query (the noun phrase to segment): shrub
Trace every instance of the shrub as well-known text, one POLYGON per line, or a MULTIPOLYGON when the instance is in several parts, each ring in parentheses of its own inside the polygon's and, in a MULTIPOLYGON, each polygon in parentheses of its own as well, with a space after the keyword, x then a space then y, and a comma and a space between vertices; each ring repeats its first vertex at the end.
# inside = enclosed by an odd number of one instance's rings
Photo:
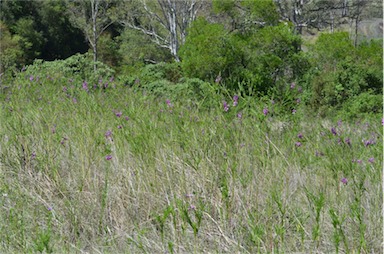
POLYGON ((228 35, 222 24, 212 24, 203 18, 199 18, 194 21, 189 31, 185 42, 180 49, 179 53, 182 60, 181 65, 183 70, 187 77, 193 78, 191 77, 207 80, 213 79, 218 75, 224 72, 228 65, 231 63, 230 54, 226 54, 228 49, 228 35))
POLYGON ((89 82, 97 82, 101 78, 105 79, 114 76, 114 70, 104 64, 100 62, 96 62, 97 66, 97 70, 95 73, 93 67, 93 62, 89 53, 84 54, 77 54, 68 58, 64 60, 44 61, 39 59, 35 60, 33 64, 28 66, 25 71, 25 75, 40 76, 44 75, 60 79, 61 78, 70 78, 74 79, 85 80, 89 82))
POLYGON ((364 117, 365 115, 376 114, 383 114, 383 96, 380 94, 375 94, 371 91, 367 91, 369 92, 364 92, 347 100, 343 106, 339 114, 343 117, 347 119, 353 118, 364 117))

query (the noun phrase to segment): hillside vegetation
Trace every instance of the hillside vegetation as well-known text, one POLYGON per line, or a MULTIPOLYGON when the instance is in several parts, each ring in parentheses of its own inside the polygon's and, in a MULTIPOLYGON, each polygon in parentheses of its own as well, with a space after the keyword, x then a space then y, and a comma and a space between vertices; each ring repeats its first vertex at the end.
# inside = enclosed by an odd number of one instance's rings
POLYGON ((360 24, 360 29, 367 30, 361 20, 374 11, 376 2, 352 1, 195 1, 202 5, 185 30, 178 30, 173 37, 160 22, 169 3, 177 3, 178 17, 186 17, 187 5, 195 2, 188 0, 166 1, 114 1, 2 1, 1 23, 0 90, 0 253, 382 253, 383 170, 383 68, 382 39, 361 38, 345 30, 335 17, 360 24), (89 20, 82 20, 96 7, 100 8, 98 39, 92 38, 89 20), (304 39, 301 22, 314 21, 307 25, 320 30, 311 40, 304 39), (174 39, 168 48, 159 46, 148 34, 149 27, 160 42, 163 37, 174 39), (294 19, 288 15, 299 5, 302 14, 294 19), (330 16, 339 29, 328 33, 330 16), (69 38, 82 38, 71 45, 69 38), (47 22, 57 16, 57 22, 47 22))

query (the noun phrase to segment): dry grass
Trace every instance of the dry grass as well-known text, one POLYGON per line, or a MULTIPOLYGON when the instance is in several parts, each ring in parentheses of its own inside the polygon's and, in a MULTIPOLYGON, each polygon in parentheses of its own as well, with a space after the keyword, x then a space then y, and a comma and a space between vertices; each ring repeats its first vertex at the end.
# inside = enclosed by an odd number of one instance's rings
MULTIPOLYGON (((79 94, 78 103, 74 104, 71 99, 61 100, 64 95, 57 92, 44 94, 43 102, 36 102, 27 95, 39 88, 26 86, 30 93, 17 94, 15 89, 11 101, 5 102, 0 118, 0 189, 1 197, 0 252, 107 253, 330 253, 380 253, 382 246, 382 134, 378 119, 365 124, 324 122, 319 119, 306 119, 300 112, 283 121, 272 116, 264 118, 244 110, 243 119, 236 119, 236 108, 224 113, 220 106, 211 110, 192 108, 177 102, 171 110, 164 102, 151 99, 144 100, 129 90, 112 90, 107 93, 79 94), (375 138, 376 144, 365 147, 361 139, 375 138), (39 109, 49 99, 54 106, 39 109), (112 110, 123 111, 123 117, 117 117, 112 110), (337 135, 331 134, 330 127, 336 127, 337 135), (107 129, 112 131, 112 137, 105 137, 107 129), (352 146, 345 144, 345 138, 350 138, 352 146), (346 185, 341 182, 342 177, 349 181, 346 185), (302 140, 297 137, 298 133, 304 133, 302 140), (298 140, 303 144, 299 147, 294 145, 298 140), (367 161, 374 156, 373 164, 367 161), (111 154, 112 160, 104 159, 111 154), (351 161, 361 159, 361 163, 351 161)), ((254 104, 256 108, 261 116, 263 105, 254 104)))

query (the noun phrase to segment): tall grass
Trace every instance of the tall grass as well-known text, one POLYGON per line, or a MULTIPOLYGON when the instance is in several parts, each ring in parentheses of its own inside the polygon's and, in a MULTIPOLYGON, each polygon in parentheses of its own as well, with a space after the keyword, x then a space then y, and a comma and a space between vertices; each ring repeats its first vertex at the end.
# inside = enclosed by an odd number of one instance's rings
POLYGON ((36 252, 57 253, 254 253, 380 253, 382 249, 382 132, 381 119, 369 119, 355 123, 340 122, 306 117, 303 107, 290 116, 280 117, 274 114, 275 105, 259 101, 240 98, 238 105, 233 106, 230 100, 213 94, 204 101, 158 99, 122 86, 112 84, 106 89, 83 88, 81 82, 40 78, 15 79, 1 94, 0 135, 0 253, 36 252), (222 103, 223 98, 231 107, 225 112, 222 103), (269 108, 268 113, 263 114, 263 108, 269 108))

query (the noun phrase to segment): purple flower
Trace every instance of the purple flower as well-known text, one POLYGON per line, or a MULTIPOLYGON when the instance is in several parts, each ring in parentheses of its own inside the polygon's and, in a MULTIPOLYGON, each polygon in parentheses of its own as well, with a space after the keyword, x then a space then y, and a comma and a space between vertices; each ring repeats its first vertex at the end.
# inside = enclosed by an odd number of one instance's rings
POLYGON ((346 178, 342 178, 341 181, 344 185, 347 185, 348 184, 348 180, 346 178))
POLYGON ((298 99, 297 97, 296 102, 298 105, 301 101, 301 99, 299 98, 298 99))
POLYGON ((234 95, 233 100, 233 106, 237 106, 238 104, 238 99, 239 99, 238 95, 234 95))
POLYGON ((67 92, 67 87, 65 85, 63 88, 63 92, 67 92))
POLYGON ((190 205, 188 209, 189 210, 195 210, 197 208, 193 205, 190 205))
POLYGON ((108 155, 104 158, 107 160, 111 160, 112 159, 112 155, 108 155))
POLYGON ((303 137, 303 134, 301 133, 300 133, 296 136, 300 139, 304 138, 303 137))
POLYGON ((31 75, 29 78, 30 81, 33 81, 34 79, 35 78, 31 75))
POLYGON ((242 113, 240 111, 238 114, 237 112, 237 116, 240 120, 242 117, 242 113))
POLYGON ((362 160, 360 159, 359 159, 355 161, 359 164, 362 164, 362 160))
POLYGON ((53 207, 49 206, 47 208, 48 211, 52 211, 53 209, 53 207))
POLYGON ((296 112, 296 109, 293 109, 292 112, 292 114, 296 114, 297 110, 296 112))
POLYGON ((275 101, 273 100, 271 100, 271 104, 274 105, 275 103, 275 101))
POLYGON ((297 142, 295 143, 296 147, 298 147, 302 146, 302 143, 301 142, 297 142))
POLYGON ((346 144, 350 146, 351 146, 351 142, 349 138, 346 138, 345 141, 346 144))
POLYGON ((229 108, 229 106, 225 100, 223 103, 223 107, 225 112, 228 112, 229 108))
POLYGON ((122 129, 122 126, 120 125, 117 126, 118 129, 122 129))
POLYGON ((32 160, 36 158, 36 153, 34 152, 32 152, 31 157, 32 160))
POLYGON ((26 70, 26 66, 23 66, 21 70, 21 72, 24 72, 26 70))
POLYGON ((125 120, 128 121, 129 119, 129 117, 127 116, 125 116, 125 120))
POLYGON ((315 154, 316 157, 320 157, 324 155, 322 152, 316 151, 315 154))
POLYGON ((374 163, 374 157, 372 157, 368 159, 368 162, 373 163, 374 163))
POLYGON ((363 140, 364 146, 366 147, 370 145, 372 145, 376 143, 373 139, 369 139, 371 140, 363 140))
POLYGON ((291 89, 294 89, 296 85, 293 81, 290 86, 291 89))
POLYGON ((122 116, 122 112, 117 112, 114 114, 118 117, 121 117, 122 116))
POLYGON ((337 135, 336 129, 333 127, 331 128, 331 132, 333 135, 337 135))
POLYGON ((342 120, 338 120, 338 126, 340 127, 342 124, 342 120))
POLYGON ((173 107, 173 106, 170 101, 171 100, 167 99, 166 102, 168 106, 169 107, 173 107))
POLYGON ((84 81, 82 85, 82 88, 87 91, 88 91, 88 85, 86 81, 84 81))
POLYGON ((64 145, 66 140, 68 140, 68 138, 64 137, 63 138, 60 142, 61 145, 64 145))
POLYGON ((266 108, 263 109, 263 114, 266 116, 268 114, 269 110, 266 108))
POLYGON ((76 104, 77 103, 77 99, 75 98, 74 97, 72 101, 74 101, 72 102, 76 104))
POLYGON ((112 136, 112 131, 111 130, 107 130, 105 134, 105 137, 108 138, 112 136))
POLYGON ((384 118, 382 118, 382 125, 384 125, 384 118))

